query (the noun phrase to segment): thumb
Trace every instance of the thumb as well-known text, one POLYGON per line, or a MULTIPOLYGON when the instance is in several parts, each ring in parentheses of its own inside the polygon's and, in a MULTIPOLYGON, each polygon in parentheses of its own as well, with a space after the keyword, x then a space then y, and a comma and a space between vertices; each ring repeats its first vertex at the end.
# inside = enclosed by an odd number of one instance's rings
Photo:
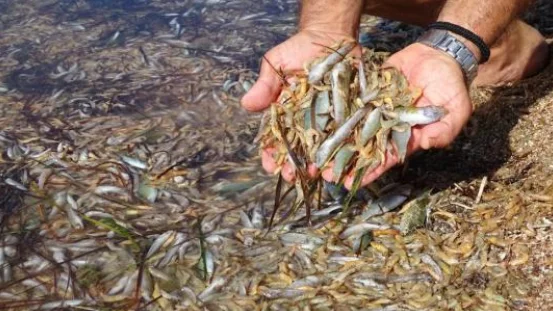
POLYGON ((259 78, 249 91, 242 97, 241 103, 244 108, 249 111, 261 111, 268 107, 270 103, 276 100, 281 90, 281 81, 279 75, 276 73, 274 68, 279 68, 279 62, 275 61, 273 62, 270 57, 266 56, 262 61, 259 78))

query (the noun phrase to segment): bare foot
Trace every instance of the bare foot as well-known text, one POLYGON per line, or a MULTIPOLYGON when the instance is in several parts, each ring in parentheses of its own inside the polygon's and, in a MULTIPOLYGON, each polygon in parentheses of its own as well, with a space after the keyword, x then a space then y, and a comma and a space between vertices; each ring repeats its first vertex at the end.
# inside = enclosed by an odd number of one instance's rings
POLYGON ((509 26, 507 30, 491 49, 491 56, 489 61, 479 67, 478 75, 474 81, 474 85, 479 86, 487 85, 492 86, 502 85, 520 80, 534 75, 540 72, 547 64, 549 60, 549 47, 542 35, 535 29, 520 20, 516 20, 509 26))

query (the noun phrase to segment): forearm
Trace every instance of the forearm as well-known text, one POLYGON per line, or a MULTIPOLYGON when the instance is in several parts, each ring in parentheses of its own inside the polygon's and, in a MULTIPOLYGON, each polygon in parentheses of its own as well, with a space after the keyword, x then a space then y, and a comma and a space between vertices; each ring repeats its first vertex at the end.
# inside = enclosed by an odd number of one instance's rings
MULTIPOLYGON (((444 21, 453 23, 459 25, 468 29, 480 36, 489 46, 492 46, 507 28, 510 23, 532 4, 533 0, 447 0, 444 5, 438 17, 438 21, 444 21)), ((480 51, 473 45, 468 42, 468 47, 480 58, 480 51)))
POLYGON ((300 12, 299 29, 304 30, 323 31, 327 33, 345 34, 357 38, 361 14, 364 0, 342 0, 338 1, 328 0, 303 0, 299 3, 301 8, 300 12))

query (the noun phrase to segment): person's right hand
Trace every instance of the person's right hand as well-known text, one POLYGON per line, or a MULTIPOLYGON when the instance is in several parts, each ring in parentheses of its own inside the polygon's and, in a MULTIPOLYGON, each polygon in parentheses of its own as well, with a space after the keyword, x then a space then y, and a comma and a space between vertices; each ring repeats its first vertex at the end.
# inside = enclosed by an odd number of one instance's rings
MULTIPOLYGON (((302 30, 284 42, 276 46, 267 52, 262 60, 259 78, 253 86, 244 96, 241 101, 242 105, 246 110, 254 112, 263 110, 269 107, 272 102, 276 101, 282 89, 282 81, 278 74, 273 67, 287 75, 303 71, 303 67, 305 63, 311 61, 317 57, 323 56, 326 49, 320 45, 331 46, 341 40, 356 40, 350 36, 338 33, 321 32, 310 30, 302 30)), ((277 169, 273 156, 275 149, 268 148, 262 151, 262 163, 263 167, 267 172, 272 173, 277 169)), ((287 182, 292 182, 295 177, 295 171, 293 167, 290 163, 286 163, 281 171, 282 176, 287 182)), ((308 170, 309 175, 313 176, 317 174, 317 168, 313 165, 309 165, 308 170)), ((361 48, 357 46, 353 53, 360 54, 361 48)))

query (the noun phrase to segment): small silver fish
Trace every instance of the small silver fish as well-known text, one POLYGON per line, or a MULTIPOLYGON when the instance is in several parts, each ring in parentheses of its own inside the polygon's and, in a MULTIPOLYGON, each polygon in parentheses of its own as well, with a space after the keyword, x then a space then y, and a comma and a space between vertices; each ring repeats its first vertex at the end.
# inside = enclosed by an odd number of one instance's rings
POLYGON ((360 92, 360 98, 363 104, 366 104, 377 97, 379 93, 379 89, 373 90, 368 90, 367 81, 364 69, 364 62, 360 59, 358 66, 358 76, 360 92))
POLYGON ((325 90, 317 93, 313 105, 315 106, 310 109, 306 109, 305 116, 304 127, 306 130, 312 127, 317 131, 324 131, 330 118, 329 114, 330 110, 330 98, 329 91, 325 90), (315 122, 316 123, 312 124, 311 119, 312 114, 311 109, 314 109, 314 116, 315 122))
POLYGON ((331 197, 334 201, 339 202, 343 201, 346 197, 348 193, 348 190, 344 187, 340 185, 334 183, 330 183, 326 181, 324 181, 323 186, 323 188, 326 194, 331 197))
POLYGON ((146 258, 148 258, 154 254, 175 234, 175 233, 176 232, 171 230, 164 233, 157 237, 152 244, 149 249, 146 255, 146 258))
POLYGON ((366 107, 358 110, 340 127, 336 131, 333 135, 326 139, 323 143, 319 148, 316 154, 316 163, 315 163, 318 168, 322 168, 326 163, 329 158, 338 146, 349 136, 351 132, 361 119, 366 115, 370 108, 366 107))
POLYGON ((361 131, 360 138, 360 142, 362 146, 365 146, 371 138, 373 138, 381 127, 381 122, 380 122, 382 114, 380 109, 377 108, 370 112, 367 117, 361 131))
POLYGON ((73 300, 65 300, 48 302, 44 304, 40 305, 39 309, 42 310, 46 310, 63 309, 71 307, 75 307, 80 305, 84 303, 84 300, 81 300, 75 299, 73 300))
POLYGON ((375 230, 383 230, 390 229, 390 225, 386 225, 371 223, 361 223, 356 225, 355 225, 348 228, 343 232, 340 234, 340 238, 345 239, 353 235, 358 235, 363 234, 368 231, 375 230))
POLYGON ((411 126, 416 125, 424 125, 428 124, 433 123, 439 120, 447 114, 447 110, 445 108, 438 106, 426 106, 424 107, 400 107, 395 109, 393 113, 397 113, 397 121, 409 123, 411 126))
POLYGON ((315 65, 310 69, 308 79, 309 84, 316 84, 320 82, 323 78, 326 73, 346 55, 353 50, 356 44, 357 43, 352 41, 347 43, 340 48, 335 52, 331 54, 325 59, 321 62, 315 65))
POLYGON ((349 163, 355 152, 354 146, 350 144, 346 144, 340 148, 336 155, 334 159, 333 174, 336 179, 339 180, 344 172, 347 168, 349 163))
POLYGON ((217 277, 219 278, 215 278, 207 288, 197 296, 198 299, 205 302, 209 300, 213 293, 217 291, 220 288, 226 283, 225 279, 221 277, 217 277))
POLYGON ((144 170, 147 169, 147 164, 143 162, 142 161, 131 157, 125 156, 121 156, 122 161, 131 166, 136 168, 144 170))
POLYGON ((18 189, 24 191, 28 191, 28 189, 22 184, 10 178, 6 178, 5 181, 5 183, 18 189))
POLYGON ((288 299, 297 297, 302 295, 305 294, 305 291, 301 289, 274 289, 266 288, 261 291, 261 294, 267 298, 271 299, 282 298, 288 298, 288 299))
POLYGON ((334 111, 334 119, 338 126, 341 126, 345 121, 349 111, 348 103, 349 99, 350 87, 351 71, 351 67, 346 61, 342 61, 335 65, 331 72, 332 100, 333 107, 334 111))
POLYGON ((407 148, 411 135, 411 126, 407 123, 403 123, 393 127, 392 130, 392 140, 396 148, 399 164, 404 163, 407 152, 407 148))
POLYGON ((396 188, 395 190, 385 194, 370 204, 368 208, 362 215, 362 219, 366 220, 372 217, 386 213, 391 211, 398 207, 407 200, 411 193, 412 188, 408 185, 403 185, 396 188))
POLYGON ((432 270, 430 273, 431 275, 436 281, 441 282, 443 279, 443 274, 442 270, 438 264, 431 256, 427 254, 423 254, 421 257, 421 261, 429 266, 432 270))

